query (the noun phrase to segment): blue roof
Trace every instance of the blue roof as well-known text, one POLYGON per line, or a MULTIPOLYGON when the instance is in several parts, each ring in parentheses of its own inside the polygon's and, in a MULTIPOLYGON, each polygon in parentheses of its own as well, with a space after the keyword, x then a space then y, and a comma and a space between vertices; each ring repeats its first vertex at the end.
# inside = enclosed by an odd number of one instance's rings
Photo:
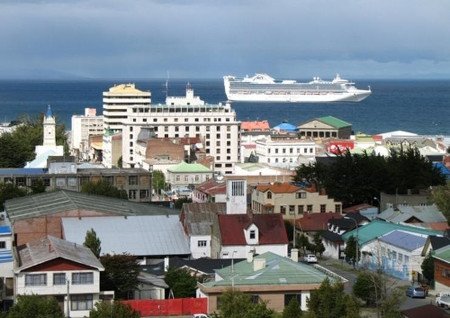
POLYGON ((450 178, 450 169, 447 168, 443 163, 439 162, 435 163, 433 163, 435 167, 439 169, 442 174, 448 179, 450 178))
POLYGON ((52 106, 48 105, 46 113, 46 117, 48 118, 49 117, 53 117, 51 107, 52 106))
POLYGON ((427 237, 425 236, 417 235, 399 230, 395 230, 379 238, 379 241, 381 241, 392 245, 405 250, 410 251, 417 250, 415 249, 422 248, 425 244, 427 237))
POLYGON ((46 170, 41 168, 4 168, 0 169, 0 175, 6 176, 7 175, 34 175, 45 174, 46 172, 46 170))
POLYGON ((292 131, 296 131, 297 129, 297 127, 289 123, 285 122, 282 123, 274 127, 273 129, 277 130, 292 131))
POLYGON ((0 235, 9 234, 11 234, 11 230, 10 226, 4 225, 5 226, 0 226, 0 235))

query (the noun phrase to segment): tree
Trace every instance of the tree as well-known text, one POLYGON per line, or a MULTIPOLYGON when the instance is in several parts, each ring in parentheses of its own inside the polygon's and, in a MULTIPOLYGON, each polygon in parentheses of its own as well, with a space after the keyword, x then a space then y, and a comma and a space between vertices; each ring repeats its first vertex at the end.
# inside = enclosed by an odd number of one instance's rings
POLYGON ((173 293, 175 298, 195 297, 196 290, 197 284, 197 280, 191 275, 187 269, 179 268, 170 268, 170 266, 165 276, 165 281, 173 293))
POLYGON ((431 283, 434 281, 434 269, 435 271, 434 264, 434 259, 433 259, 431 251, 430 251, 424 259, 421 265, 422 273, 425 278, 431 283))
POLYGON ((114 290, 116 298, 121 299, 125 299, 129 298, 130 293, 135 290, 138 284, 138 277, 140 268, 136 257, 126 253, 113 255, 107 254, 100 257, 100 261, 105 268, 105 271, 101 272, 100 279, 101 290, 114 290))
POLYGON ((250 295, 237 291, 229 290, 222 294, 219 298, 220 303, 219 312, 219 317, 224 318, 272 318, 274 314, 273 310, 268 309, 266 303, 253 303, 250 295))
POLYGON ((302 312, 300 308, 300 304, 298 302, 295 298, 292 298, 290 302, 288 304, 284 309, 282 313, 282 318, 298 318, 302 316, 302 312))
POLYGON ((30 295, 18 295, 17 298, 17 302, 10 309, 8 316, 10 318, 46 318, 50 317, 55 318, 64 318, 64 314, 56 299, 52 296, 30 295))
POLYGON ((433 189, 432 194, 432 200, 443 214, 445 215, 449 224, 450 224, 450 184, 448 184, 444 186, 439 186, 433 189))
POLYGON ((152 174, 152 186, 154 191, 159 195, 161 194, 161 190, 164 190, 166 186, 165 176, 163 172, 160 170, 154 170, 152 174))
POLYGON ((34 180, 34 181, 30 187, 31 193, 34 194, 42 193, 46 192, 46 187, 44 182, 42 178, 41 178, 34 180))
POLYGON ((285 229, 287 234, 288 238, 289 241, 293 241, 293 224, 288 220, 284 220, 285 229))
POLYGON ((95 307, 90 311, 89 316, 91 318, 140 318, 140 314, 128 305, 118 301, 111 302, 107 301, 103 301, 96 303, 95 307))
POLYGON ((192 201, 192 199, 183 197, 178 199, 174 202, 174 208, 177 209, 181 209, 184 203, 191 203, 192 201))
POLYGON ((92 227, 90 230, 86 232, 85 240, 83 244, 85 246, 89 248, 94 254, 98 259, 100 257, 101 249, 101 240, 98 238, 96 233, 92 227))
POLYGON ((3 210, 5 201, 11 199, 18 197, 26 196, 27 195, 27 191, 26 190, 15 185, 11 183, 0 183, 0 209, 3 210))
POLYGON ((311 245, 307 237, 303 232, 297 239, 296 241, 296 245, 297 247, 302 249, 303 250, 303 254, 306 254, 306 251, 312 249, 311 245))
POLYGON ((375 275, 369 272, 364 271, 358 274, 357 278, 353 287, 353 294, 357 297, 366 302, 366 306, 375 306, 377 302, 377 294, 375 289, 377 285, 380 286, 381 284, 375 275))
POLYGON ((359 255, 356 255, 357 251, 357 245, 358 243, 355 238, 356 237, 350 236, 346 243, 346 246, 344 252, 346 256, 347 261, 351 261, 354 265, 360 258, 360 252, 358 250, 358 253, 359 255))
POLYGON ((312 249, 313 249, 315 254, 319 254, 321 257, 325 249, 325 248, 322 241, 321 236, 319 232, 316 232, 314 235, 313 240, 313 244, 312 249))
POLYGON ((122 189, 119 189, 110 184, 108 181, 104 180, 100 180, 96 182, 91 181, 84 183, 82 186, 81 192, 87 193, 90 194, 99 195, 118 198, 123 199, 128 199, 128 196, 126 191, 122 189))
POLYGON ((359 317, 359 308, 356 299, 353 297, 344 293, 344 287, 341 281, 337 281, 332 284, 327 277, 322 283, 319 289, 311 291, 310 297, 308 300, 308 305, 309 311, 305 317, 324 318, 339 318, 344 317, 351 318, 355 318, 359 317))

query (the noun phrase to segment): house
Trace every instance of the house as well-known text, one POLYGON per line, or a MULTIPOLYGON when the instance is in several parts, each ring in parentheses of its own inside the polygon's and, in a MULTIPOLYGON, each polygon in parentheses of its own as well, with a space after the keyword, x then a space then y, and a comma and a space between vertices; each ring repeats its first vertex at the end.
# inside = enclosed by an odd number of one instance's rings
POLYGON ((127 253, 136 256, 142 265, 158 260, 163 259, 167 256, 179 256, 186 257, 190 255, 188 240, 179 221, 179 216, 175 214, 170 215, 125 216, 66 218, 61 219, 62 227, 64 238, 81 245, 85 240, 86 232, 92 229, 96 232, 97 236, 101 241, 101 250, 102 254, 118 254, 127 253))
POLYGON ((450 238, 446 236, 443 236, 429 235, 426 241, 422 252, 422 256, 427 256, 430 252, 432 253, 437 250, 448 245, 450 245, 450 238))
POLYGON ((268 183, 273 182, 290 182, 294 176, 295 172, 291 170, 273 167, 266 164, 260 163, 253 163, 250 162, 246 163, 240 163, 236 164, 233 176, 230 176, 230 178, 239 178, 246 179, 249 185, 255 185, 268 183))
POLYGON ((275 183, 256 186, 252 193, 252 210, 255 214, 276 213, 280 213, 286 219, 294 219, 298 217, 302 217, 307 214, 331 212, 341 213, 342 209, 342 203, 330 198, 322 192, 318 192, 312 187, 307 188, 289 183, 275 183))
POLYGON ((105 269, 89 248, 82 245, 66 241, 49 235, 36 241, 31 242, 16 248, 16 265, 14 269, 15 277, 15 289, 16 295, 53 295, 69 317, 83 317, 88 316, 89 312, 100 299, 100 272, 105 269))
POLYGON ((61 223, 61 217, 72 217, 79 218, 99 216, 118 216, 147 215, 167 215, 178 214, 178 211, 153 205, 141 203, 131 202, 127 200, 89 194, 65 190, 58 190, 60 191, 49 192, 26 196, 5 201, 5 212, 11 223, 14 235, 14 240, 17 245, 21 245, 51 235, 59 238, 63 238, 61 223))
POLYGON ((216 311, 218 307, 218 299, 221 294, 231 289, 245 293, 250 294, 254 302, 258 302, 263 301, 267 303, 268 308, 281 312, 291 299, 295 298, 299 303, 303 311, 307 310, 307 301, 311 291, 319 288, 321 283, 328 277, 326 275, 312 266, 297 262, 291 260, 271 252, 267 252, 253 257, 253 254, 249 254, 246 261, 236 262, 232 265, 216 271, 216 280, 198 284, 197 294, 197 298, 208 298, 208 314, 216 311))
POLYGON ((170 184, 172 189, 179 189, 192 187, 212 178, 213 174, 212 170, 200 164, 196 163, 191 163, 181 162, 181 163, 173 167, 167 169, 167 183, 170 184))
POLYGON ((434 268, 435 290, 437 293, 443 291, 448 291, 450 287, 450 244, 443 247, 434 251, 433 255, 434 261, 434 268))
POLYGON ((431 192, 428 190, 421 190, 416 193, 411 192, 413 191, 409 191, 405 194, 398 193, 396 194, 390 194, 382 192, 380 194, 380 204, 379 207, 381 212, 389 208, 395 208, 399 206, 414 206, 429 205, 431 201, 431 192))
POLYGON ((288 239, 283 219, 281 215, 277 214, 236 214, 232 215, 218 215, 221 247, 220 254, 220 258, 245 258, 249 252, 260 254, 270 251, 276 254, 286 257, 288 252, 288 239))
POLYGON ((10 225, 5 221, 4 213, 0 213, 0 218, 4 218, 0 223, 0 298, 3 302, 3 308, 6 309, 11 305, 12 305, 14 293, 14 283, 13 260, 13 241, 12 237, 13 237, 10 225))
POLYGON ((447 219, 434 203, 433 205, 422 205, 416 206, 402 205, 398 205, 396 208, 392 207, 388 208, 380 213, 377 217, 379 219, 395 223, 417 224, 421 224, 425 225, 431 223, 447 223, 447 219))
POLYGON ((209 202, 226 202, 226 183, 222 176, 216 178, 212 178, 196 186, 194 190, 193 189, 192 200, 194 202, 200 203, 209 202))
POLYGON ((330 138, 349 139, 352 132, 352 126, 351 124, 340 119, 336 118, 332 116, 326 116, 311 120, 302 124, 298 126, 299 133, 301 137, 324 138, 330 138))

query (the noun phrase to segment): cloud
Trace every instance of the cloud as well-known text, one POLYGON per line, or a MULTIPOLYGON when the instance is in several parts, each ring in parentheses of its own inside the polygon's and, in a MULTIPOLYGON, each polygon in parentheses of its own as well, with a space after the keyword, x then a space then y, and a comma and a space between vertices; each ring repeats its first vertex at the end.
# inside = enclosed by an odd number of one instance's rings
MULTIPOLYGON (((90 0, 73 1, 30 0, 26 1, 3 1, 0 5, 0 58, 9 62, 0 67, 0 73, 14 73, 14 68, 36 69, 40 68, 95 77, 121 77, 125 75, 143 77, 163 77, 169 68, 174 75, 197 77, 217 77, 229 72, 250 73, 257 71, 294 73, 309 70, 307 63, 328 65, 332 68, 342 65, 352 66, 352 61, 361 68, 354 73, 364 75, 364 69, 375 65, 396 65, 395 69, 404 67, 407 74, 416 66, 421 69, 425 63, 429 68, 427 73, 441 75, 446 72, 438 67, 448 64, 450 53, 450 21, 448 17, 450 2, 434 0, 428 2, 399 0, 395 2, 359 0, 345 0, 334 2, 322 0, 238 1, 201 0, 195 1, 171 0, 146 1, 90 0)), ((384 66, 388 77, 397 75, 384 66)), ((423 76, 423 71, 417 71, 418 76, 423 76)))

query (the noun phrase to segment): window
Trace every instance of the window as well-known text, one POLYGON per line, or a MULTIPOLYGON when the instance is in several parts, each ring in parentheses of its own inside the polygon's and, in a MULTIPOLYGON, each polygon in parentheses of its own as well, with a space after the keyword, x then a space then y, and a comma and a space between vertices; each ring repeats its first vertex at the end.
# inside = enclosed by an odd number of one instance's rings
POLYGON ((284 303, 287 307, 292 299, 296 299, 299 305, 300 308, 301 306, 301 293, 296 293, 298 294, 285 294, 284 297, 284 303))
POLYGON ((306 192, 300 192, 296 193, 296 199, 302 199, 306 198, 306 192))
POLYGON ((137 185, 138 183, 138 177, 136 176, 129 176, 129 185, 137 185))
POLYGON ((66 283, 66 277, 65 273, 54 273, 53 276, 53 285, 65 285, 66 283))
POLYGON ((286 207, 284 206, 280 206, 280 213, 282 214, 286 214, 286 207))
POLYGON ((255 239, 256 237, 256 231, 255 230, 251 230, 249 235, 250 239, 255 239))
POLYGON ((299 214, 303 214, 304 212, 304 205, 298 205, 298 212, 299 214))
POLYGON ((205 240, 199 240, 198 243, 198 247, 206 247, 207 245, 207 241, 205 240))
POLYGON ((243 196, 245 195, 244 186, 244 182, 242 181, 232 181, 232 196, 243 196))
POLYGON ((93 296, 92 294, 88 294, 82 295, 84 294, 78 295, 72 295, 74 294, 70 295, 71 301, 71 310, 75 311, 78 310, 91 310, 93 307, 93 296))
POLYGON ((259 299, 260 299, 259 295, 255 294, 252 294, 251 297, 251 301, 253 304, 257 304, 259 303, 259 299))
POLYGON ((73 285, 88 284, 93 284, 93 273, 91 272, 83 272, 79 273, 72 273, 72 283, 73 285))
POLYGON ((139 196, 141 199, 148 198, 149 194, 149 190, 140 190, 139 196))
POLYGON ((320 207, 320 211, 321 213, 325 213, 326 211, 326 204, 321 204, 320 207))
POLYGON ((294 213, 295 215, 295 205, 289 205, 289 214, 293 215, 294 213))
POLYGON ((26 274, 25 277, 25 286, 43 286, 47 285, 47 275, 45 274, 26 274))
POLYGON ((335 206, 335 212, 337 213, 341 213, 341 205, 337 204, 335 206))
POLYGON ((267 199, 272 199, 272 193, 273 192, 269 191, 267 193, 267 199))
POLYGON ((307 210, 308 212, 312 212, 313 210, 313 205, 307 205, 307 210))
POLYGON ((6 247, 6 242, 4 241, 0 241, 0 249, 5 249, 6 247))
POLYGON ((129 190, 129 191, 128 195, 129 199, 136 199, 137 190, 129 190))

